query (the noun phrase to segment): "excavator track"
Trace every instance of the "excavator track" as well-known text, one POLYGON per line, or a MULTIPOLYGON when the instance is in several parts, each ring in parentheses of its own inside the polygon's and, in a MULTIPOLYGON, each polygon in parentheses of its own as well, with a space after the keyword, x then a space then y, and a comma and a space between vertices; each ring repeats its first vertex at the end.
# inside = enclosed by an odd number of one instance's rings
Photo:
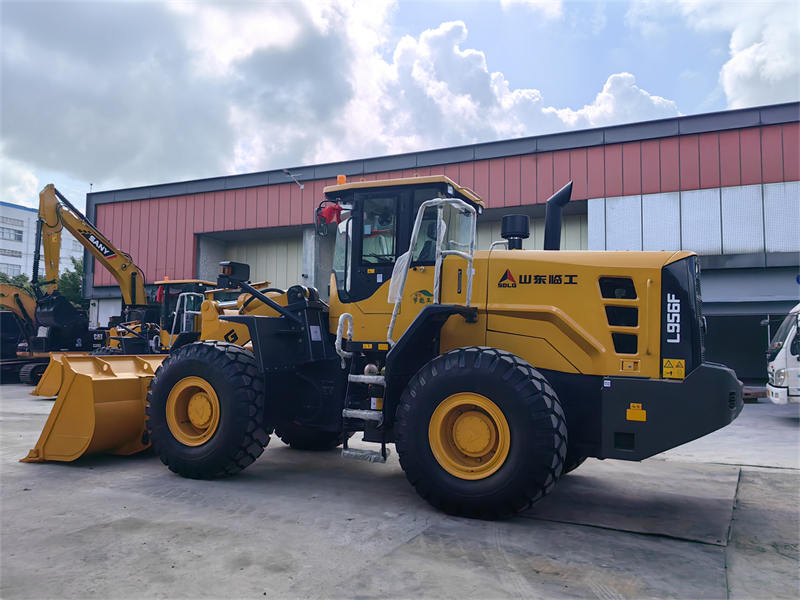
POLYGON ((48 363, 34 363, 25 365, 20 369, 19 376, 21 383, 37 386, 48 366, 48 363))

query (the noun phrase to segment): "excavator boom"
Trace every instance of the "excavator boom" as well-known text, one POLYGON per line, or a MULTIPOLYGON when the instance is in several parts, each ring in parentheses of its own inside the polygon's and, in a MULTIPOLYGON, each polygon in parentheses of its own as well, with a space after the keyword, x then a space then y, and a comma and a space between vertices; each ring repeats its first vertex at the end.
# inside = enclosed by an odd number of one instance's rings
MULTIPOLYGON (((53 184, 49 184, 40 192, 39 215, 42 244, 45 255, 45 271, 47 290, 49 294, 57 290, 61 236, 61 232, 64 227, 114 276, 121 290, 123 301, 126 306, 146 305, 145 283, 142 271, 134 264, 130 255, 117 249, 94 225, 89 219, 85 216, 58 191, 53 184)), ((33 277, 38 278, 38 270, 35 265, 33 277)))

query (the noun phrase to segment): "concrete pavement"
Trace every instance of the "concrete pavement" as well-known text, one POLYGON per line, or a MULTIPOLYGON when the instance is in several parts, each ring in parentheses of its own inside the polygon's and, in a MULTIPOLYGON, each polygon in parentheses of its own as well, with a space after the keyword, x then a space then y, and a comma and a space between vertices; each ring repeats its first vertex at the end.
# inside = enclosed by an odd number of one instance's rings
POLYGON ((385 466, 341 459, 338 452, 316 453, 293 451, 274 438, 262 457, 243 473, 222 481, 191 481, 170 473, 154 455, 89 457, 70 464, 19 464, 36 441, 53 402, 30 398, 24 385, 2 385, 0 391, 0 594, 5 598, 244 598, 257 597, 526 598, 579 597, 792 598, 800 596, 798 544, 800 533, 798 450, 800 446, 800 405, 748 404, 733 426, 642 463, 591 460, 559 481, 551 495, 524 515, 508 521, 490 523, 446 517, 417 496, 393 455, 385 466))

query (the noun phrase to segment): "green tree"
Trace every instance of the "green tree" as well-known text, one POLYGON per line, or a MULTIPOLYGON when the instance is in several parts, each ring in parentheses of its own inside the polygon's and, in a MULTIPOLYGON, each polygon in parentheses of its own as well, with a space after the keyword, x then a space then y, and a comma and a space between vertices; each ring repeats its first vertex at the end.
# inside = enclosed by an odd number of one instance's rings
POLYGON ((59 278, 58 289, 61 295, 65 297, 77 308, 88 310, 90 301, 82 297, 82 282, 84 274, 83 258, 77 259, 70 257, 72 262, 73 270, 66 269, 59 278))
POLYGON ((0 273, 0 282, 16 286, 23 289, 32 296, 34 296, 33 288, 32 288, 29 277, 24 273, 14 276, 10 276, 4 273, 0 273))

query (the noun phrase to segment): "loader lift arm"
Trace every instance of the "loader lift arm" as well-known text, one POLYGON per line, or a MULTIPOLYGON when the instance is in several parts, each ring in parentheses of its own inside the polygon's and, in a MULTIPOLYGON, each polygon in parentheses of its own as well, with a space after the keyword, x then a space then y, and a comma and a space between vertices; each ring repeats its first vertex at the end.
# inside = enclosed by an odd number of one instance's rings
POLYGON ((120 288, 125 308, 147 305, 144 276, 141 271, 134 263, 130 255, 117 249, 88 219, 57 190, 53 184, 48 184, 40 193, 37 234, 37 242, 34 257, 33 281, 35 290, 45 286, 48 295, 52 295, 58 288, 59 261, 61 244, 61 232, 64 227, 105 267, 112 273, 120 288), (44 249, 45 273, 45 281, 40 283, 38 277, 39 249, 41 245, 44 249))

